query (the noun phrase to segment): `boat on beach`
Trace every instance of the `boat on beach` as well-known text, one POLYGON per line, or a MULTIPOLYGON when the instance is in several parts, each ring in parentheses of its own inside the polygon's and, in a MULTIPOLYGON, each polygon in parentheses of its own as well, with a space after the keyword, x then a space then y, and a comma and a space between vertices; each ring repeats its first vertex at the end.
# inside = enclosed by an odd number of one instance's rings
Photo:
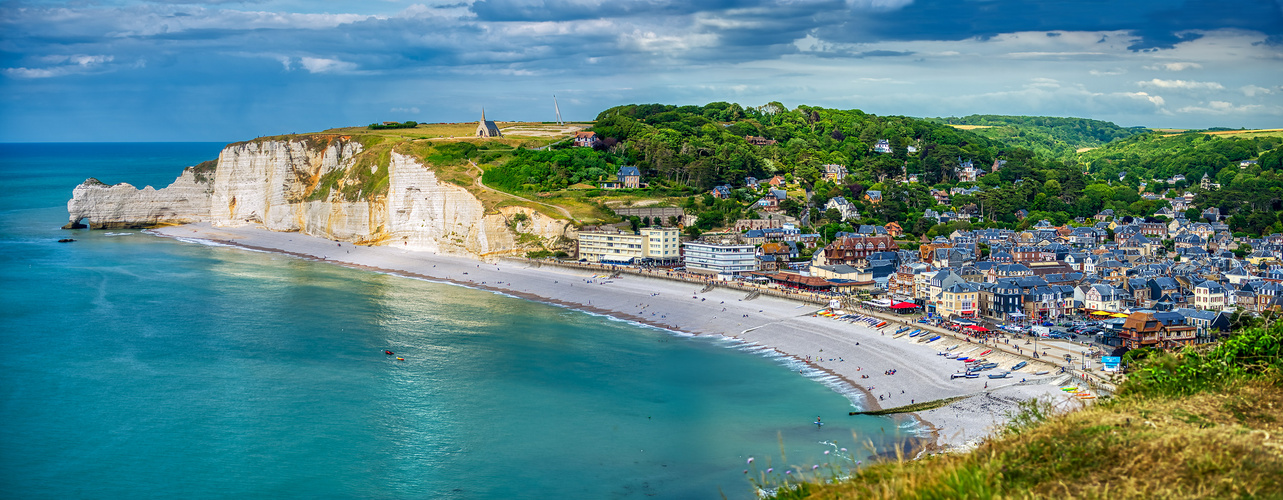
POLYGON ((1008 378, 1009 376, 1009 372, 1000 372, 1002 373, 997 373, 989 374, 988 377, 990 379, 999 379, 1008 378))
POLYGON ((1021 361, 1015 365, 1011 368, 1011 371, 1016 371, 1028 365, 1029 364, 1025 361, 1021 361))
POLYGON ((943 337, 939 335, 937 335, 925 341, 928 343, 936 341, 941 339, 943 337))

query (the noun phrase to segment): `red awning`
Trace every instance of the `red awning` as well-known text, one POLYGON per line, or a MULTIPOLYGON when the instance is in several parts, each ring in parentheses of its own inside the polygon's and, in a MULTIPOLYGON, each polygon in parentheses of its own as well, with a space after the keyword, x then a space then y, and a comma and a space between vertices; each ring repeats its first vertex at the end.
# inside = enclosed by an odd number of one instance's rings
POLYGON ((890 306, 891 308, 896 309, 904 309, 915 308, 920 307, 913 303, 903 302, 899 302, 901 303, 896 303, 890 306))
POLYGON ((967 328, 980 332, 987 332, 990 330, 982 326, 976 325, 970 325, 965 328, 967 328))

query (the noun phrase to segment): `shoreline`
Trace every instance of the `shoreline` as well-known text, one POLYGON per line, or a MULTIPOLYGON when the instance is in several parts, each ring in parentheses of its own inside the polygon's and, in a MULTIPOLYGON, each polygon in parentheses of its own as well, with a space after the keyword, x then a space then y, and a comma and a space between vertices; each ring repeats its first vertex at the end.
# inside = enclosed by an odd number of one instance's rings
MULTIPOLYGON (((588 270, 557 266, 531 266, 528 262, 509 260, 489 263, 462 256, 443 255, 384 246, 359 246, 296 233, 279 233, 252 226, 226 228, 200 223, 151 229, 146 233, 180 240, 189 239, 322 262, 397 276, 458 285, 587 312, 688 335, 717 336, 736 341, 752 351, 765 351, 807 367, 798 373, 829 386, 862 410, 875 410, 958 396, 967 398, 944 407, 907 414, 926 430, 918 436, 926 446, 917 454, 968 448, 1009 419, 1003 411, 1015 411, 1021 401, 1043 397, 1066 399, 1046 377, 1023 384, 1000 378, 991 389, 987 379, 947 379, 962 366, 935 353, 951 345, 982 347, 946 337, 928 346, 890 335, 898 325, 893 322, 880 331, 868 326, 814 315, 821 306, 767 295, 745 301, 742 291, 718 287, 703 293, 695 284, 631 274, 614 280, 588 270)), ((990 359, 1006 365, 1019 358, 996 349, 990 359)), ((1013 373, 1014 377, 1034 378, 1033 374, 1013 373)))

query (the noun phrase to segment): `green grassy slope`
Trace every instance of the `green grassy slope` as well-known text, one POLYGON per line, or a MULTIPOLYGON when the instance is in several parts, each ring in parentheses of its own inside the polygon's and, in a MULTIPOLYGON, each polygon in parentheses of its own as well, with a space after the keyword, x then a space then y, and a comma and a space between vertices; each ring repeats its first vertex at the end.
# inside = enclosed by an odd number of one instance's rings
POLYGON ((1283 342, 1283 325, 1247 330, 1214 348, 1151 356, 1129 378, 1115 398, 1070 414, 1051 415, 1046 408, 1031 404, 1012 427, 970 453, 878 464, 859 470, 819 469, 816 475, 801 467, 801 478, 780 479, 765 486, 779 489, 775 499, 955 498, 1047 498, 1283 498, 1283 342))

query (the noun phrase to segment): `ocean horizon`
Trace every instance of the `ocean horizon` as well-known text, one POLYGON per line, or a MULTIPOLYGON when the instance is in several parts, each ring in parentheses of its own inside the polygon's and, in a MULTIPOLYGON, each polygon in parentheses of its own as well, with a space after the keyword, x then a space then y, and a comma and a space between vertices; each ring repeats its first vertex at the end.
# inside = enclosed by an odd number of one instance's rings
POLYGON ((847 447, 855 459, 891 452, 920 430, 914 420, 847 416, 858 396, 803 363, 724 337, 690 335, 504 294, 214 244, 152 236, 140 231, 61 230, 72 188, 87 178, 164 188, 187 166, 215 158, 225 143, 0 144, 0 175, 17 193, 0 201, 3 335, 0 448, 0 488, 19 498, 218 497, 441 498, 753 498, 747 470, 802 468, 843 460, 832 453, 847 447))

